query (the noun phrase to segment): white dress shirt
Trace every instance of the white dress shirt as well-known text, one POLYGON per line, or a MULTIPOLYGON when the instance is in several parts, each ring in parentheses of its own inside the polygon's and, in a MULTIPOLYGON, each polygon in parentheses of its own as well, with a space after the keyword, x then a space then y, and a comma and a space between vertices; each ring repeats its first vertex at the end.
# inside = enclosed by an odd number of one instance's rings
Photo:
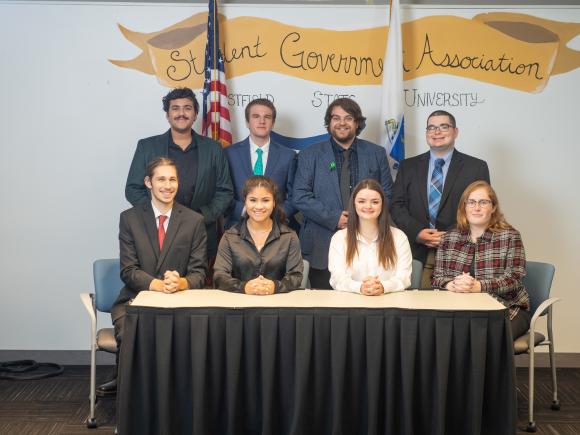
POLYGON ((167 232, 168 225, 171 215, 172 209, 171 209, 165 213, 161 213, 153 204, 153 201, 151 204, 153 209, 156 221, 156 227, 159 228, 159 216, 164 214, 167 218, 164 223, 164 228, 166 234, 167 232))
POLYGON ((330 243, 328 267, 331 275, 329 284, 336 290, 359 293, 364 278, 377 275, 384 288, 384 293, 402 291, 411 285, 412 256, 407 236, 400 230, 391 226, 397 257, 394 268, 386 269, 380 265, 377 255, 378 244, 376 239, 369 243, 358 233, 357 242, 358 254, 354 256, 351 266, 346 265, 346 237, 347 229, 337 231, 333 236, 330 243))
POLYGON ((258 147, 252 140, 249 136, 250 149, 251 163, 252 172, 254 168, 257 161, 258 155, 256 151, 259 148, 263 151, 262 155, 263 171, 264 176, 266 172, 267 159, 268 160, 270 140, 265 144, 261 147, 258 147))

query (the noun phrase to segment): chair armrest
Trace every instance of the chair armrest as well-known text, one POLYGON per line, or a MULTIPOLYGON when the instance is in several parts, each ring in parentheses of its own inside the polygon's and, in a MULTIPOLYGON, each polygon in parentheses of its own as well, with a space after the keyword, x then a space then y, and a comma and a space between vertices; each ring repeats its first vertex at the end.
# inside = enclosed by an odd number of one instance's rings
POLYGON ((87 312, 90 318, 91 322, 96 324, 96 314, 94 304, 94 294, 90 293, 81 293, 80 296, 81 301, 87 312))
POLYGON ((535 345, 534 343, 535 335, 536 323, 540 316, 547 310, 555 303, 561 300, 561 298, 549 298, 540 304, 534 313, 530 321, 529 338, 528 348, 533 349, 535 345))
POLYGON ((555 303, 561 300, 561 298, 549 298, 540 304, 533 315, 530 322, 530 329, 534 330, 535 324, 538 319, 548 308, 549 307, 555 303))

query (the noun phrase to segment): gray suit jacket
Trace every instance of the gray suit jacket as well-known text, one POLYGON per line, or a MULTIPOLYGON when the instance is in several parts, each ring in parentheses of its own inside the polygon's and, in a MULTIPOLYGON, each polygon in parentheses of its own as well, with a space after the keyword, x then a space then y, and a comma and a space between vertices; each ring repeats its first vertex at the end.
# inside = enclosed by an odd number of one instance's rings
MULTIPOLYGON (((330 141, 324 141, 310 146, 299 153, 297 167, 294 182, 292 200, 294 205, 304 216, 300 233, 300 240, 303 257, 309 261, 312 268, 319 269, 326 269, 328 264, 328 252, 332 235, 336 232, 339 218, 344 208, 342 203, 337 170, 330 165, 335 159, 330 141)), ((379 182, 385 192, 386 197, 390 200, 392 180, 385 149, 377 145, 357 138, 358 168, 358 179, 355 184, 364 179, 371 178, 379 182)))
POLYGON ((195 289, 203 288, 207 268, 206 245, 206 233, 201 215, 179 204, 175 203, 172 210, 162 250, 160 252, 155 218, 151 203, 147 201, 121 213, 119 228, 121 278, 126 285, 121 291, 114 305, 123 304, 133 298, 142 290, 148 290, 151 282, 155 278, 162 279, 166 270, 175 270, 183 277, 187 279, 190 288, 195 289))

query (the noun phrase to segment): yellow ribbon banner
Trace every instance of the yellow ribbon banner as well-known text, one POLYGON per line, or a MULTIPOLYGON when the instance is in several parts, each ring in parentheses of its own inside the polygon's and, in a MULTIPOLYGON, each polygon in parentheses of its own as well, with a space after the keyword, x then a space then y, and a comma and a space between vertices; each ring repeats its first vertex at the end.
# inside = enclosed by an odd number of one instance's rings
MULTIPOLYGON (((527 92, 539 92, 545 87, 550 75, 565 73, 580 67, 580 52, 567 48, 566 44, 580 33, 580 24, 556 22, 522 14, 502 13, 487 13, 469 19, 453 16, 430 16, 402 24, 405 80, 435 74, 450 74, 527 92)), ((220 16, 220 26, 227 77, 232 78, 259 71, 270 71, 306 80, 333 85, 379 85, 382 79, 383 61, 388 27, 383 27, 346 31, 296 27, 265 18, 241 17, 230 19, 220 16)), ((113 64, 155 75, 164 86, 171 87, 185 86, 197 89, 203 87, 207 13, 199 13, 166 29, 149 34, 133 32, 120 25, 120 29, 127 39, 143 50, 137 58, 128 61, 110 60, 113 64)))

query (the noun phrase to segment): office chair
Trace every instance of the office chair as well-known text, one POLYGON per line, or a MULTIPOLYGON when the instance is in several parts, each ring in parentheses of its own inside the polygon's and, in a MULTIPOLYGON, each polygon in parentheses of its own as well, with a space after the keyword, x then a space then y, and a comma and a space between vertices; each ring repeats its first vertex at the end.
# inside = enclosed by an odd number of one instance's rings
POLYGON ((548 345, 552 379, 553 401, 550 409, 560 410, 560 403, 557 396, 557 386, 552 325, 552 305, 561 298, 550 298, 550 291, 555 269, 552 264, 538 262, 526 261, 526 275, 524 279, 524 285, 530 297, 531 310, 533 314, 528 332, 514 341, 514 353, 517 355, 525 353, 529 353, 529 394, 528 407, 529 417, 526 432, 537 432, 533 414, 534 402, 534 381, 535 347, 548 345), (541 333, 536 331, 536 324, 539 318, 547 314, 547 338, 541 333))
POLYGON ((412 264, 411 283, 409 289, 420 289, 421 287, 421 282, 423 269, 423 265, 421 261, 414 259, 412 260, 412 264))
POLYGON ((117 347, 113 328, 104 328, 97 330, 97 312, 101 312, 110 313, 111 308, 121 289, 124 285, 120 278, 120 263, 118 258, 114 259, 102 259, 96 260, 93 264, 94 293, 81 293, 80 297, 83 304, 88 313, 91 324, 91 360, 90 383, 90 413, 87 419, 87 428, 97 428, 97 423, 95 417, 96 389, 96 351, 105 351, 111 353, 117 353, 117 347))
POLYGON ((300 285, 300 288, 304 289, 309 288, 310 285, 309 280, 309 263, 307 260, 303 259, 303 276, 302 281, 300 285))

